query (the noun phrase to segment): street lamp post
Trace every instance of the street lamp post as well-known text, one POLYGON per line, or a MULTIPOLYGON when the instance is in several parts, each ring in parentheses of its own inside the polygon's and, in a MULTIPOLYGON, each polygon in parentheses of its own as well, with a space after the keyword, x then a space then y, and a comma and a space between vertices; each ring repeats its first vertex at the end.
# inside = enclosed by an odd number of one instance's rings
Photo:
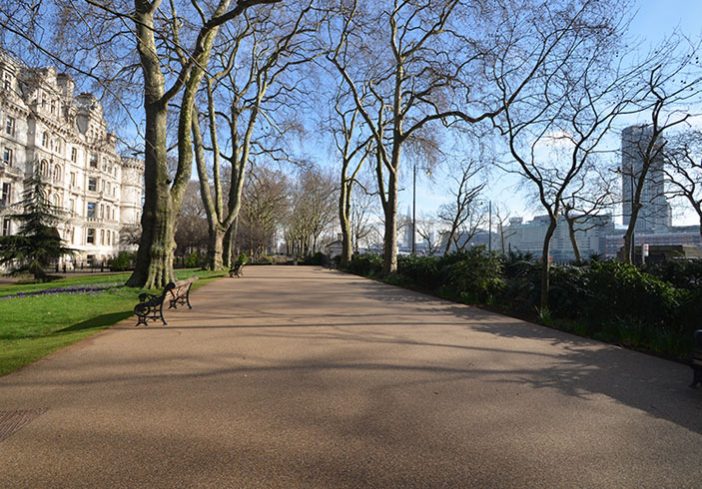
POLYGON ((413 196, 412 225, 411 248, 411 254, 414 255, 416 254, 416 191, 417 169, 416 161, 413 166, 413 196))

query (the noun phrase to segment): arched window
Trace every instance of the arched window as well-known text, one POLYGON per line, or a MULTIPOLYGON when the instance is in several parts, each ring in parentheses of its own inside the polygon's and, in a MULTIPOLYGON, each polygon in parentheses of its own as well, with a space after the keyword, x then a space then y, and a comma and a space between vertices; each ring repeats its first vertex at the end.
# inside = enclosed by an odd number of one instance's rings
POLYGON ((47 160, 42 160, 40 164, 40 171, 42 176, 46 178, 48 178, 49 174, 49 164, 47 160))
POLYGON ((62 170, 61 166, 57 164, 54 168, 53 173, 53 181, 56 182, 60 182, 62 179, 62 170))

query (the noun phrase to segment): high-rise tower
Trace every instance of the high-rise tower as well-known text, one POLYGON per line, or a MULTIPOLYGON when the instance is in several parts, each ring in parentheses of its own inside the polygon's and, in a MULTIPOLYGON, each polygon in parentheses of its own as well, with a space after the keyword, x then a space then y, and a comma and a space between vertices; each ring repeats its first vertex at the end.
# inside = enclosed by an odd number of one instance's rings
MULTIPOLYGON (((664 176, 664 160, 661 148, 665 141, 662 139, 655 142, 656 148, 650 153, 652 158, 645 178, 640 200, 641 207, 638 214, 635 231, 640 232, 664 232, 672 225, 671 218, 671 208, 665 195, 664 176)), ((645 154, 653 136, 652 127, 645 125, 634 125, 624 129, 621 136, 622 158, 621 172, 622 176, 623 212, 623 225, 628 225, 631 219, 633 195, 644 164, 645 154)))

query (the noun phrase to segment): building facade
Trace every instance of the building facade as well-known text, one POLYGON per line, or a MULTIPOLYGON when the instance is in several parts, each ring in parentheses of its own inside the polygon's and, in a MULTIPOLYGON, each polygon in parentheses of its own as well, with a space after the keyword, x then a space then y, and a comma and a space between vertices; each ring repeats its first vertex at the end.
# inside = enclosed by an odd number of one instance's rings
MULTIPOLYGON (((672 216, 671 207, 666 197, 665 192, 664 156, 661 150, 665 142, 662 138, 649 153, 652 157, 642 190, 640 201, 641 206, 636 222, 635 231, 643 233, 665 233, 672 225, 672 216)), ((642 172, 645 155, 653 137, 653 132, 651 127, 647 125, 635 125, 624 128, 621 135, 622 166, 621 164, 623 207, 623 226, 628 226, 632 212, 633 196, 637 182, 642 172)))
POLYGON ((67 269, 84 264, 102 263, 130 245, 122 243, 121 234, 139 227, 143 196, 143 161, 120 157, 116 150, 116 136, 108 131, 102 107, 92 94, 84 93, 74 96, 74 82, 68 75, 56 73, 54 68, 31 69, 0 53, 0 191, 0 218, 2 236, 15 234, 19 225, 6 215, 18 211, 16 204, 22 200, 25 180, 38 172, 45 183, 45 190, 51 203, 65 212, 58 230, 66 245, 75 250, 74 256, 65 258, 67 269))
MULTIPOLYGON (((511 218, 504 231, 506 246, 507 250, 533 254, 536 258, 541 256, 544 240, 549 223, 549 216, 535 216, 532 220, 526 222, 520 217, 511 218)), ((578 220, 575 229, 575 238, 582 258, 586 259, 593 255, 603 255, 605 248, 606 237, 615 232, 615 226, 611 215, 604 215, 584 216, 578 220)), ((564 217, 559 216, 556 229, 550 243, 550 254, 554 262, 564 263, 575 260, 575 255, 572 244, 567 223, 564 217)))

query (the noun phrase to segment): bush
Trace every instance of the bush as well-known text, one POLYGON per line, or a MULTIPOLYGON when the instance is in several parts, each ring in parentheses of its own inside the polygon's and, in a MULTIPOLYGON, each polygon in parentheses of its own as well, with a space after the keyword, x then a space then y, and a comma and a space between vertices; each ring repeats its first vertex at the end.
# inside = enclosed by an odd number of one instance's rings
POLYGON ((641 271, 633 265, 612 261, 592 263, 586 274, 589 293, 589 299, 584 312, 593 321, 610 321, 614 318, 623 321, 631 321, 651 326, 662 327, 670 327, 680 302, 681 294, 670 284, 654 276, 641 271))
POLYGON ((502 261, 493 253, 487 252, 484 247, 475 247, 460 255, 460 260, 446 266, 445 271, 446 281, 443 287, 451 289, 463 301, 469 303, 494 304, 505 287, 503 276, 502 261))
POLYGON ((576 319, 581 317, 583 313, 583 309, 589 300, 588 279, 585 269, 581 267, 568 265, 562 266, 554 266, 550 268, 549 310, 554 317, 560 317, 572 319, 576 319))
POLYGON ((320 266, 326 264, 327 257, 321 252, 317 252, 313 255, 309 255, 304 257, 303 264, 308 265, 313 265, 320 266))
POLYGON ((438 257, 408 256, 400 256, 398 259, 398 273, 402 275, 412 282, 415 287, 429 291, 434 291, 442 286, 442 275, 440 272, 440 265, 438 257))
POLYGON ((191 252, 185 256, 183 263, 185 268, 194 268, 203 267, 206 262, 206 256, 204 253, 196 252, 191 252))
POLYGON ((121 252, 109 262, 109 266, 112 271, 121 271, 132 270, 133 268, 136 257, 136 253, 124 251, 121 252))
POLYGON ((515 312, 522 314, 532 314, 536 309, 538 304, 540 291, 540 267, 539 263, 533 261, 532 255, 528 253, 524 254, 520 253, 510 252, 507 256, 503 258, 503 274, 505 282, 505 286, 499 299, 499 302, 515 312))
MULTIPOLYGON (((275 263, 275 261, 273 257, 266 255, 259 255, 251 258, 251 264, 256 265, 271 265, 275 263)), ((242 253, 237 259, 237 262, 242 259, 246 260, 242 263, 244 264, 248 263, 249 258, 246 254, 242 253)))
POLYGON ((354 254, 351 261, 345 269, 350 273, 365 276, 379 276, 382 271, 383 260, 381 256, 373 254, 362 254, 364 255, 354 254))
POLYGON ((661 263, 649 265, 645 268, 647 272, 679 288, 691 290, 702 287, 702 260, 672 260, 661 263))

